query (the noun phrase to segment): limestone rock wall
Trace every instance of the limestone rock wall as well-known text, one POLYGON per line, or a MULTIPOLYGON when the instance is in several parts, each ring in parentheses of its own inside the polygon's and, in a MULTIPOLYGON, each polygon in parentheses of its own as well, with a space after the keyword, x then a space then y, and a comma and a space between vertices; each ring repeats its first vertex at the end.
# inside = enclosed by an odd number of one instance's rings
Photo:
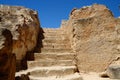
POLYGON ((70 15, 70 17, 66 24, 66 28, 65 28, 67 33, 68 33, 70 40, 71 38, 71 43, 73 50, 73 51, 77 53, 77 64, 79 71, 83 71, 87 72, 92 71, 98 72, 103 71, 108 67, 115 58, 116 60, 116 56, 118 56, 119 52, 117 49, 118 44, 117 43, 117 39, 118 33, 117 35, 117 30, 116 25, 117 27, 117 22, 112 13, 106 6, 97 4, 94 4, 94 5, 81 8, 82 9, 73 9, 70 15))
MULTIPOLYGON (((24 68, 27 68, 26 64, 27 66, 25 59, 24 61, 27 52, 29 52, 33 51, 37 44, 38 37, 40 29, 40 23, 39 25, 38 15, 36 11, 30 10, 30 9, 18 6, 14 6, 0 5, 0 28, 3 28, 9 30, 12 34, 13 38, 12 39, 12 53, 14 53, 16 57, 16 63, 12 63, 17 66, 16 67, 17 71, 24 68)), ((8 47, 10 47, 9 45, 8 47)))
POLYGON ((16 64, 15 66, 16 62, 16 58, 14 54, 12 52, 12 47, 13 43, 12 39, 12 35, 10 31, 6 29, 0 27, 0 80, 15 80, 14 75, 15 77, 16 64))
POLYGON ((0 23, 1 21, 0 27, 5 28, 6 28, 11 31, 11 32, 13 36, 13 49, 12 53, 15 53, 16 55, 16 59, 18 60, 22 60, 23 58, 24 57, 25 57, 27 51, 29 51, 33 50, 37 43, 38 34, 39 32, 40 26, 38 18, 37 12, 23 7, 11 6, 6 6, 0 5, 0 23))

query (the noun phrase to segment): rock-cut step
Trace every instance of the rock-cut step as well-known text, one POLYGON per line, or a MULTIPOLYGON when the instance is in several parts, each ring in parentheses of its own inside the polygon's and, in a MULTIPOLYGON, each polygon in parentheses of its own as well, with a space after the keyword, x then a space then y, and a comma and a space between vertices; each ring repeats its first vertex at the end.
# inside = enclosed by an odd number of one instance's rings
POLYGON ((41 48, 41 52, 47 53, 48 52, 62 52, 60 53, 68 52, 72 52, 72 49, 63 49, 51 48, 52 49, 46 48, 41 48))
POLYGON ((57 52, 55 53, 50 52, 52 53, 48 52, 50 53, 34 53, 34 57, 36 61, 37 59, 37 61, 42 59, 43 60, 57 60, 55 61, 60 60, 75 60, 75 53, 66 53, 68 52, 64 53, 66 52, 62 53, 57 52))
POLYGON ((64 32, 46 32, 43 34, 46 38, 47 36, 58 37, 63 37, 64 35, 64 37, 68 35, 64 32))
MULTIPOLYGON (((54 44, 50 43, 52 44, 48 43, 43 43, 43 47, 46 48, 52 48, 63 49, 61 48, 70 49, 71 47, 72 46, 68 46, 68 44, 56 44, 52 43, 54 44)), ((70 45, 71 44, 69 44, 69 45, 70 45)))
POLYGON ((69 42, 71 40, 67 39, 63 38, 64 39, 60 38, 60 39, 55 38, 57 39, 50 38, 52 39, 45 38, 45 39, 41 41, 44 43, 56 43, 60 44, 61 43, 65 44, 69 42))
POLYGON ((43 77, 56 76, 60 77, 63 76, 73 74, 75 73, 77 69, 76 70, 76 66, 52 66, 48 67, 40 67, 32 68, 29 73, 31 73, 29 74, 35 77, 43 77))
POLYGON ((54 29, 56 28, 51 29, 53 28, 44 28, 43 31, 46 32, 58 32, 59 33, 64 32, 64 31, 58 28, 54 29))
POLYGON ((62 76, 74 74, 77 70, 76 66, 52 66, 48 67, 36 67, 31 69, 27 69, 27 70, 16 73, 17 77, 18 76, 22 74, 28 74, 28 72, 31 76, 38 77, 49 77, 53 76, 62 77, 62 76))
POLYGON ((37 61, 29 61, 27 62, 29 70, 30 68, 41 67, 45 67, 56 66, 60 65, 58 66, 74 66, 75 64, 75 62, 71 60, 41 60, 37 61))
POLYGON ((47 39, 52 40, 57 40, 55 39, 59 40, 63 40, 68 39, 65 35, 55 35, 55 34, 52 36, 47 36, 49 35, 44 36, 46 40, 47 39))
POLYGON ((79 73, 75 73, 73 74, 60 77, 56 76, 46 77, 39 77, 29 76, 30 78, 30 80, 83 80, 81 76, 80 77, 79 73))

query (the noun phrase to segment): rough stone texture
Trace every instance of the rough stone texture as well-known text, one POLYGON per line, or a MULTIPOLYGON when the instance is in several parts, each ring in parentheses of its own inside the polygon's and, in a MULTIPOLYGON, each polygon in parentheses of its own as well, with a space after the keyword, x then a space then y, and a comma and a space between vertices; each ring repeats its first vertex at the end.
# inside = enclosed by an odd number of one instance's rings
POLYGON ((59 28, 60 29, 47 29, 45 28, 43 29, 44 33, 44 39, 42 41, 42 46, 40 47, 41 46, 37 46, 39 47, 38 51, 41 50, 41 52, 34 53, 34 61, 27 61, 28 67, 28 69, 24 71, 17 72, 16 75, 17 76, 21 76, 21 74, 29 74, 29 76, 30 80, 83 80, 81 76, 79 75, 76 65, 75 57, 75 53, 73 53, 71 52, 71 48, 69 42, 69 40, 65 32, 59 28), (41 48, 42 47, 42 49, 41 48))
POLYGON ((67 32, 70 39, 71 39, 71 43, 73 50, 73 51, 77 53, 77 65, 79 69, 80 72, 83 71, 87 72, 92 71, 98 72, 103 71, 110 65, 112 61, 118 57, 119 52, 117 49, 118 44, 117 43, 117 39, 118 33, 117 35, 117 30, 116 26, 117 22, 112 13, 106 6, 97 4, 94 4, 94 5, 81 8, 82 9, 73 9, 70 15, 70 17, 69 19, 64 26, 67 28, 63 27, 63 29, 66 29, 66 32, 67 32))
MULTIPOLYGON (((0 6, 0 29, 0 42, 0 63, 6 62, 2 65, 1 63, 0 67, 1 72, 0 73, 0 80, 14 80, 13 76, 15 71, 15 57, 12 53, 16 54, 17 63, 20 63, 16 66, 22 66, 19 64, 26 64, 24 61, 26 57, 25 56, 27 52, 31 52, 35 47, 37 43, 37 39, 39 41, 35 51, 43 52, 38 57, 43 58, 45 59, 43 63, 39 61, 36 64, 36 60, 31 64, 28 67, 32 66, 33 67, 39 66, 39 68, 31 69, 26 70, 25 73, 29 73, 30 72, 36 76, 37 75, 42 77, 35 77, 31 76, 31 78, 35 79, 35 78, 39 80, 40 79, 46 80, 50 78, 50 75, 55 75, 56 74, 60 75, 71 74, 75 73, 76 72, 80 72, 84 71, 87 72, 93 71, 98 72, 106 70, 113 69, 115 68, 113 67, 111 69, 111 65, 115 65, 115 66, 120 65, 120 44, 119 46, 120 40, 120 19, 114 19, 113 15, 109 9, 108 9, 103 5, 94 4, 94 5, 81 8, 82 9, 73 9, 70 15, 70 16, 69 20, 62 21, 62 24, 60 29, 44 29, 44 35, 41 35, 41 33, 39 33, 39 21, 36 12, 26 8, 20 7, 0 6), (46 61, 46 57, 49 59, 50 58, 54 59, 55 58, 64 60, 69 55, 68 53, 66 57, 61 57, 59 56, 55 57, 55 55, 53 57, 53 53, 55 54, 60 53, 64 56, 65 52, 76 52, 77 64, 74 64, 75 70, 75 71, 70 67, 66 67, 71 69, 69 70, 63 68, 63 66, 62 68, 60 63, 59 62, 59 67, 54 66, 56 67, 50 65, 58 65, 58 63, 51 61, 47 60, 46 61), (13 36, 13 40, 9 39, 7 39, 10 34, 9 34, 10 30, 13 36), (6 31, 6 28, 9 35, 8 35, 3 36, 2 32, 6 31), (49 51, 50 55, 45 56, 47 57, 40 56, 43 54, 47 54, 49 51), (46 76, 49 74, 49 78, 43 77, 43 75, 46 76), (47 61, 49 61, 50 64, 47 64, 47 61), (10 67, 13 69, 9 70, 9 68, 10 67), (36 38, 38 38, 38 33, 39 35, 39 39, 36 38), (72 70, 72 73, 69 71, 72 70), (48 74, 46 75, 46 71, 48 74), (43 39, 43 41, 40 40, 43 39), (10 45, 12 46, 7 46, 10 45), (7 57, 6 55, 7 52, 7 57), (50 66, 52 67, 47 67, 50 66), (50 71, 51 68, 51 73, 50 71), (40 72, 43 71, 42 73, 40 72)), ((116 69, 117 71, 107 72, 110 78, 119 78, 119 66, 116 69), (118 75, 113 75, 117 73, 118 75), (112 72, 112 77, 111 75, 112 72)), ((24 71, 19 73, 23 75, 15 79, 19 80, 29 80, 28 76, 24 76, 24 71)), ((64 66, 68 66, 72 64, 66 64, 66 60, 65 62, 62 62, 62 64, 65 63, 64 66)), ((79 80, 79 74, 76 79, 79 80)), ((76 74, 75 76, 73 75, 72 77, 76 78, 76 74)), ((66 76, 65 80, 69 78, 67 77, 66 76)), ((72 80, 74 79, 69 79, 72 80)))
POLYGON ((107 70, 107 74, 110 78, 115 79, 120 79, 120 65, 113 65, 109 66, 107 70))
POLYGON ((120 18, 117 18, 116 21, 116 34, 117 32, 116 42, 117 46, 116 44, 116 49, 118 54, 117 54, 115 59, 111 62, 106 71, 106 74, 111 78, 116 79, 120 79, 120 18))
POLYGON ((34 11, 23 7, 13 6, 6 6, 0 5, 0 23, 1 21, 0 27, 5 28, 6 28, 11 31, 11 32, 13 36, 13 49, 12 53, 15 53, 16 54, 17 64, 18 62, 21 63, 21 60, 25 57, 26 53, 26 52, 31 51, 34 49, 37 43, 37 40, 40 27, 38 18, 37 14, 38 13, 34 11))
POLYGON ((14 75, 15 77, 15 71, 16 67, 15 69, 16 65, 15 67, 16 62, 14 61, 16 61, 15 56, 16 55, 12 54, 12 41, 13 43, 12 39, 12 35, 10 31, 6 29, 0 27, 0 80, 15 80, 14 75))

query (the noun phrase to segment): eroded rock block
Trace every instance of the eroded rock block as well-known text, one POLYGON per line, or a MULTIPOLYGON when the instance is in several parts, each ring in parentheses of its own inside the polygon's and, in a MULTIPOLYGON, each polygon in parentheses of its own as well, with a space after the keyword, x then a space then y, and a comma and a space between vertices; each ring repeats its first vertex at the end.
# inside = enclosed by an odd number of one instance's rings
POLYGON ((117 45, 115 42, 117 37, 115 29, 116 29, 116 22, 114 17, 112 13, 106 6, 98 4, 95 4, 91 6, 87 6, 80 9, 73 9, 73 11, 72 11, 69 19, 67 23, 69 23, 65 26, 68 27, 68 30, 72 29, 70 34, 72 34, 71 42, 73 50, 77 53, 77 64, 79 71, 84 71, 89 72, 91 71, 96 72, 100 72, 105 70, 106 68, 114 58, 115 55, 117 55, 116 49, 116 45, 117 45))
POLYGON ((120 65, 113 65, 109 66, 107 70, 107 74, 110 78, 115 79, 120 79, 120 65))
POLYGON ((27 52, 30 51, 34 50, 35 46, 36 46, 39 32, 40 28, 40 26, 38 18, 37 12, 30 9, 18 6, 12 6, 0 5, 0 27, 6 28, 6 29, 10 30, 13 36, 13 46, 12 53, 15 53, 17 62, 20 61, 25 58, 27 52))

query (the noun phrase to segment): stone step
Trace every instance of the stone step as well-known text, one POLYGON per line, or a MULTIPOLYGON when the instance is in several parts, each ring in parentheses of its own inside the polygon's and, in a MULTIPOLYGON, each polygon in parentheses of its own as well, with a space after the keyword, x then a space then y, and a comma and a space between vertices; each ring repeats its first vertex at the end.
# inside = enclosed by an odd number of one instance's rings
POLYGON ((27 61, 27 65, 30 70, 30 68, 39 67, 43 67, 47 66, 45 67, 52 66, 59 66, 57 65, 62 66, 74 66, 75 65, 75 61, 71 60, 58 60, 60 61, 56 60, 41 60, 37 61, 27 61))
POLYGON ((50 46, 48 45, 55 46, 70 46, 72 44, 68 43, 65 44, 61 43, 48 43, 44 42, 42 43, 43 47, 44 45, 48 46, 46 45, 50 46))
POLYGON ((74 51, 70 48, 62 48, 64 49, 58 48, 60 49, 56 48, 45 48, 41 47, 43 48, 37 49, 37 51, 42 53, 55 52, 55 53, 58 52, 59 53, 70 52, 70 53, 74 51))
POLYGON ((44 50, 60 50, 58 49, 63 50, 70 50, 72 48, 70 46, 66 47, 67 46, 58 46, 56 47, 52 46, 54 47, 50 46, 52 47, 45 45, 47 46, 43 45, 43 48, 40 49, 42 50, 46 49, 44 50))
POLYGON ((55 76, 61 77, 62 76, 73 74, 75 73, 77 69, 76 70, 76 66, 53 66, 49 67, 37 67, 30 70, 28 71, 30 71, 30 75, 37 77, 42 77, 55 76))
POLYGON ((39 77, 29 76, 30 78, 30 80, 83 80, 82 77, 78 74, 80 73, 75 73, 73 74, 60 77, 56 76, 44 77, 39 77))
POLYGON ((44 38, 43 41, 61 41, 62 43, 62 39, 64 42, 64 40, 71 41, 67 38, 44 38))
POLYGON ((67 38, 69 37, 65 34, 60 34, 53 33, 49 34, 43 34, 44 38, 55 38, 53 39, 58 38, 67 38))
POLYGON ((70 44, 45 44, 44 42, 43 47, 43 48, 47 49, 45 48, 49 48, 52 49, 50 48, 62 49, 62 48, 67 49, 71 49, 71 48, 70 44))
POLYGON ((52 40, 50 39, 61 40, 68 39, 68 37, 64 35, 59 35, 53 34, 55 35, 44 35, 44 39, 49 39, 52 40))
POLYGON ((35 60, 39 60, 41 59, 44 60, 42 59, 47 60, 74 60, 75 58, 75 53, 67 53, 63 52, 65 53, 36 53, 34 54, 35 60))
POLYGON ((46 32, 64 32, 64 31, 58 28, 54 29, 47 28, 43 28, 43 31, 46 32))
POLYGON ((44 39, 43 38, 42 43, 47 43, 45 44, 50 43, 63 44, 70 43, 70 40, 68 39, 44 39))
POLYGON ((60 37, 58 38, 54 38, 50 37, 48 38, 49 37, 45 38, 41 41, 44 42, 50 42, 48 43, 52 42, 51 43, 56 42, 63 43, 61 42, 71 41, 67 38, 63 38, 65 37, 61 38, 60 37))
POLYGON ((53 36, 58 37, 64 37, 62 36, 67 37, 67 34, 64 32, 46 32, 42 34, 46 37, 48 36, 52 36, 55 37, 53 36))
POLYGON ((56 38, 67 37, 66 34, 62 35, 54 33, 55 34, 51 33, 51 34, 44 33, 43 35, 44 35, 46 39, 46 37, 50 38, 48 37, 52 38, 50 37, 56 38))
POLYGON ((52 49, 46 48, 48 49, 44 48, 41 48, 41 52, 47 53, 48 52, 62 52, 60 53, 68 52, 72 52, 72 49, 54 49, 56 48, 52 49))

